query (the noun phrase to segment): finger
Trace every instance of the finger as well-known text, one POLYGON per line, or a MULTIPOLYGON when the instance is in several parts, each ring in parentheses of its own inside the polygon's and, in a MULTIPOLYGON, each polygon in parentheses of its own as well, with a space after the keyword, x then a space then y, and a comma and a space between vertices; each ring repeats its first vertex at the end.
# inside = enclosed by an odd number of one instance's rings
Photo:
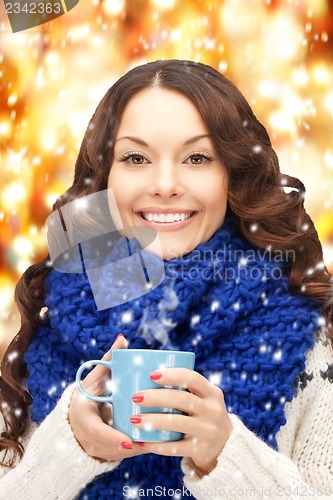
POLYGON ((145 452, 152 453, 165 456, 182 456, 180 457, 190 456, 193 450, 193 438, 189 436, 182 439, 178 441, 174 441, 159 443, 161 442, 145 442, 145 452))
POLYGON ((124 336, 123 334, 119 334, 116 338, 109 352, 113 350, 114 349, 126 349, 128 346, 128 342, 124 336))
POLYGON ((199 397, 204 398, 209 396, 216 390, 216 386, 210 382, 204 377, 196 371, 184 368, 164 368, 166 369, 156 370, 150 374, 150 378, 157 384, 169 386, 183 387, 199 397))
POLYGON ((181 433, 195 435, 200 430, 199 425, 195 417, 171 413, 166 413, 150 414, 142 413, 133 415, 130 418, 132 425, 137 428, 147 430, 160 430, 180 432, 181 433))
POLYGON ((160 389, 150 389, 134 394, 132 397, 133 402, 140 407, 150 407, 173 408, 177 409, 191 415, 200 413, 201 403, 202 400, 195 395, 184 390, 168 389, 158 388, 160 389))
POLYGON ((99 417, 90 414, 89 419, 86 423, 85 428, 85 445, 84 447, 86 451, 90 456, 101 457, 106 460, 111 460, 120 455, 125 458, 128 457, 133 456, 133 446, 132 442, 127 435, 115 430, 107 425, 102 423, 99 417))

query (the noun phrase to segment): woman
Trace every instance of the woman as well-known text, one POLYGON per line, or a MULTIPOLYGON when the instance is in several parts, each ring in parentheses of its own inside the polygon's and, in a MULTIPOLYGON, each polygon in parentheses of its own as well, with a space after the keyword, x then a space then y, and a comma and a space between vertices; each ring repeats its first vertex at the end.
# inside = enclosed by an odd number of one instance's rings
MULTIPOLYGON (((107 498, 142 496, 213 498, 327 496, 333 498, 332 450, 333 437, 329 420, 333 410, 332 297, 332 280, 322 261, 322 249, 312 222, 303 207, 304 187, 300 181, 281 174, 269 137, 236 87, 216 70, 197 62, 172 60, 154 62, 131 70, 108 91, 90 122, 78 156, 73 185, 55 205, 60 215, 64 206, 76 198, 109 189, 115 199, 121 222, 120 232, 128 237, 127 228, 142 226, 156 231, 158 237, 147 250, 164 258, 165 276, 161 284, 136 299, 98 310, 88 277, 89 268, 80 273, 60 272, 50 267, 48 258, 27 270, 17 286, 16 298, 22 317, 22 328, 8 349, 2 363, 1 397, 4 431, 2 435, 3 463, 0 487, 6 498, 107 498), (186 438, 175 443, 135 443, 113 428, 108 409, 80 396, 73 382, 78 365, 89 358, 110 357, 109 347, 126 348, 128 341, 131 348, 172 348, 196 352, 196 371, 167 369, 151 374, 158 385, 186 385, 189 392, 166 389, 144 391, 132 397, 138 406, 176 407, 186 414, 174 416, 145 414, 131 419, 134 426, 182 431, 186 438), (169 330, 166 341, 154 334, 163 309, 169 330), (177 306, 170 302, 170 292, 176 298, 177 306), (155 326, 147 336, 146 324, 155 326)), ((86 390, 101 395, 106 373, 98 366, 82 382, 86 390)), ((103 276, 103 288, 112 301, 113 288, 103 276)))

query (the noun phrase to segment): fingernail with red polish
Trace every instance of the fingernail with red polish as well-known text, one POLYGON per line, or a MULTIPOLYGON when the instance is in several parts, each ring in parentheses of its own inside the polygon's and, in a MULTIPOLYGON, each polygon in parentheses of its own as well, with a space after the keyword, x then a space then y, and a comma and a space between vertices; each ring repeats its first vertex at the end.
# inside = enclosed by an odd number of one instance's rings
POLYGON ((150 379, 153 380, 157 380, 161 378, 162 377, 162 373, 159 371, 155 371, 150 374, 150 379))
POLYGON ((142 447, 144 447, 145 443, 143 442, 137 442, 138 445, 142 447))
POLYGON ((122 448, 127 449, 132 449, 132 444, 127 442, 122 442, 121 444, 122 448))
POLYGON ((141 403, 144 399, 144 395, 139 393, 135 394, 133 394, 132 398, 133 402, 137 403, 141 403))
POLYGON ((116 338, 115 340, 116 342, 119 337, 124 337, 124 335, 123 334, 119 334, 116 338))
POLYGON ((140 415, 134 415, 130 417, 130 422, 133 424, 138 424, 140 423, 142 418, 141 417, 140 415))

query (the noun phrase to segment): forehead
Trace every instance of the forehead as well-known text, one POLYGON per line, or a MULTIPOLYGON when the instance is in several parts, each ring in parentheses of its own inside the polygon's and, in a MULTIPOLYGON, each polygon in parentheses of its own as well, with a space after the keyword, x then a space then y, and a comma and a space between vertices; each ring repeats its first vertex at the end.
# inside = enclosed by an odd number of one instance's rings
POLYGON ((129 100, 122 115, 117 135, 118 137, 124 133, 129 134, 140 131, 161 132, 170 131, 176 128, 177 130, 185 128, 184 132, 202 133, 207 132, 207 128, 199 112, 191 100, 186 96, 178 92, 172 90, 161 88, 152 88, 141 91, 129 100))

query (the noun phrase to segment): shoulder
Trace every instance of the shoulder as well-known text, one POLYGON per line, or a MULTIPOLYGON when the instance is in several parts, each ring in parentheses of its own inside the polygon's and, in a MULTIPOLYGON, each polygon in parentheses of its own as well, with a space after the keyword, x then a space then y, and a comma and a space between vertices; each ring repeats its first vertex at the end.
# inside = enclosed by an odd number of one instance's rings
POLYGON ((332 343, 327 334, 327 330, 323 329, 316 334, 316 339, 312 348, 307 351, 305 369, 298 375, 295 386, 296 391, 293 399, 285 405, 286 424, 280 429, 277 435, 277 441, 280 450, 297 461, 307 456, 310 463, 315 456, 314 450, 324 453, 325 448, 330 448, 333 454, 333 437, 329 440, 329 432, 333 411, 333 352, 332 343))
POLYGON ((297 383, 297 392, 303 392, 307 387, 309 392, 314 390, 310 386, 332 387, 333 381, 333 348, 331 339, 329 339, 326 329, 322 329, 317 333, 313 348, 308 350, 306 357, 306 361, 305 370, 298 376, 297 383))

